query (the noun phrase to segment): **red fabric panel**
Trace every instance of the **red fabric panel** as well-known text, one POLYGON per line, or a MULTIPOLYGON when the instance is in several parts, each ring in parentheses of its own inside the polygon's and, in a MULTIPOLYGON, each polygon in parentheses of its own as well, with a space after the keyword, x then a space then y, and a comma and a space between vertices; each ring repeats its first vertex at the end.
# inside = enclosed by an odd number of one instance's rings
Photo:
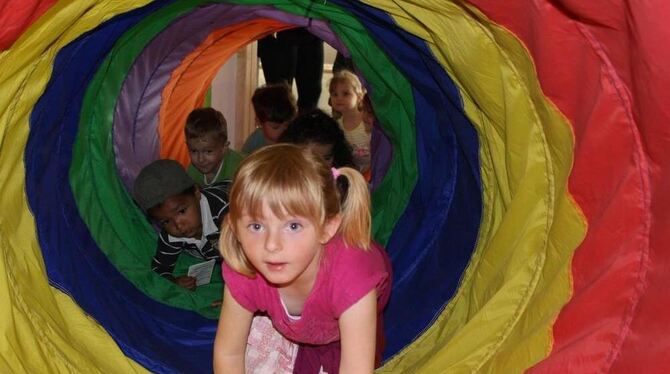
POLYGON ((8 49, 30 25, 51 7, 57 0, 0 0, 0 51, 8 49))
POLYGON ((496 2, 484 0, 470 0, 491 19, 509 29, 524 42, 536 63, 539 81, 544 91, 573 124, 576 141, 574 169, 569 180, 569 189, 590 223, 587 236, 573 258, 574 296, 559 315, 554 327, 554 345, 550 356, 531 370, 537 372, 602 371, 623 372, 670 372, 670 340, 665 337, 670 329, 670 299, 663 287, 670 282, 670 251, 669 217, 670 177, 661 171, 669 168, 668 148, 670 136, 670 58, 665 41, 670 40, 670 28, 664 25, 670 13, 670 3, 664 0, 637 2, 633 6, 625 2, 572 0, 545 2, 535 1, 496 2))

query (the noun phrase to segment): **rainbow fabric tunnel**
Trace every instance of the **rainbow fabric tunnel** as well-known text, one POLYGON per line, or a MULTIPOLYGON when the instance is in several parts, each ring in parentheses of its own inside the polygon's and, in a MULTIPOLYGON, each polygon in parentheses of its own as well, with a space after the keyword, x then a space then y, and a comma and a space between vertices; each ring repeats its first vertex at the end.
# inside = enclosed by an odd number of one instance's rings
POLYGON ((668 142, 670 138, 670 55, 662 42, 670 37, 670 4, 660 0, 635 4, 594 1, 430 1, 346 0, 204 1, 90 1, 63 2, 29 0, 0 2, 0 180, 2 213, 0 217, 0 372, 210 372, 217 313, 208 303, 220 296, 220 282, 187 293, 147 271, 156 234, 129 197, 127 186, 143 165, 158 157, 184 158, 181 124, 189 111, 201 104, 214 75, 233 52, 262 36, 288 28, 303 26, 352 59, 369 86, 373 105, 395 152, 388 172, 373 196, 373 234, 388 250, 394 265, 393 295, 385 316, 387 344, 382 372, 596 372, 670 372, 669 301, 664 286, 670 280, 668 219, 668 142))

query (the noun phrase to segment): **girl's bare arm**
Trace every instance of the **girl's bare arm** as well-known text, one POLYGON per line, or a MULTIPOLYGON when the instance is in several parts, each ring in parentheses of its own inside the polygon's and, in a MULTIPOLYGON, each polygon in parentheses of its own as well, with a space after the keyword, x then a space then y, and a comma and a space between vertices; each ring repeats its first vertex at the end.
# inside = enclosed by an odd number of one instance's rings
POLYGON ((366 295, 346 310, 340 317, 339 324, 341 339, 341 350, 340 373, 373 373, 375 360, 376 329, 377 321, 377 295, 376 290, 372 290, 366 295))
POLYGON ((214 346, 214 373, 238 373, 243 374, 245 371, 245 354, 247 342, 253 314, 249 311, 243 308, 232 296, 225 285, 224 290, 223 302, 219 321, 214 346))

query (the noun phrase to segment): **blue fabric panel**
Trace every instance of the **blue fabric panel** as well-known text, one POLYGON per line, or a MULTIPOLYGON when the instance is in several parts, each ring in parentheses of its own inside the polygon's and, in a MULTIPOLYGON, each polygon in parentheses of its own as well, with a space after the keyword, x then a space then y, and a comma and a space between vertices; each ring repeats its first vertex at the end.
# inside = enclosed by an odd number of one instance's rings
POLYGON ((422 40, 397 27, 386 13, 357 2, 332 1, 352 12, 365 26, 374 38, 412 85, 416 110, 418 181, 406 211, 396 225, 387 247, 394 266, 394 283, 390 302, 385 313, 385 327, 387 342, 384 358, 388 358, 410 343, 432 323, 458 288, 459 281, 475 247, 481 218, 482 207, 478 152, 479 148, 477 133, 465 115, 457 88, 422 40))
POLYGON ((104 327, 116 341, 125 354, 154 372, 212 372, 212 345, 216 328, 216 321, 209 320, 193 312, 173 308, 152 300, 139 291, 120 274, 96 245, 80 217, 69 185, 68 172, 71 161, 73 143, 78 130, 79 115, 85 89, 115 41, 128 29, 156 10, 171 2, 157 1, 148 6, 112 19, 64 48, 56 58, 53 75, 43 95, 35 107, 30 119, 31 127, 25 155, 27 196, 36 220, 41 247, 50 283, 72 296, 81 307, 104 327))

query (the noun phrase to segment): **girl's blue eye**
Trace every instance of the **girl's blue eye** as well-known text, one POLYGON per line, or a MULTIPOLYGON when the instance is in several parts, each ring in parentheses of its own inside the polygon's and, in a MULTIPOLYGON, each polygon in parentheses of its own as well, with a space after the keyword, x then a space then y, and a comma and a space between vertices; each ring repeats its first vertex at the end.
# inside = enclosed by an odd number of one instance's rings
POLYGON ((256 232, 261 230, 262 228, 262 226, 260 224, 256 223, 252 223, 248 225, 248 227, 251 231, 255 231, 256 232))
POLYGON ((295 222, 291 222, 290 224, 289 222, 289 229, 292 231, 297 231, 303 226, 299 223, 295 222))

